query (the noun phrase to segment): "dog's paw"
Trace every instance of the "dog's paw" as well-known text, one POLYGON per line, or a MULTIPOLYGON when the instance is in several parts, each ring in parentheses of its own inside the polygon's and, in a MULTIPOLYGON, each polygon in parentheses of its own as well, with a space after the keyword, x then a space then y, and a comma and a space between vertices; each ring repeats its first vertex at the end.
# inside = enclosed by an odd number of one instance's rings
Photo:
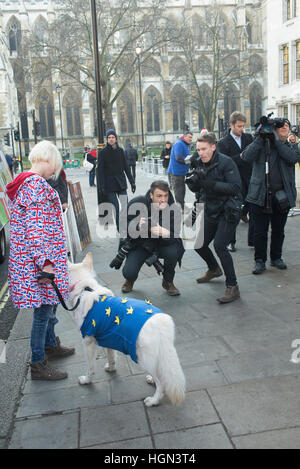
POLYGON ((82 376, 78 377, 78 380, 79 384, 84 385, 91 384, 91 382, 92 382, 90 377, 88 376, 82 376))
POLYGON ((159 405, 159 402, 156 398, 152 397, 148 397, 144 399, 144 404, 148 407, 155 406, 159 405))
POLYGON ((116 365, 114 364, 110 365, 109 363, 106 363, 104 367, 104 370, 107 372, 112 372, 116 371, 116 365))
POLYGON ((155 383, 155 382, 152 376, 150 375, 146 375, 146 382, 149 384, 154 385, 155 383))

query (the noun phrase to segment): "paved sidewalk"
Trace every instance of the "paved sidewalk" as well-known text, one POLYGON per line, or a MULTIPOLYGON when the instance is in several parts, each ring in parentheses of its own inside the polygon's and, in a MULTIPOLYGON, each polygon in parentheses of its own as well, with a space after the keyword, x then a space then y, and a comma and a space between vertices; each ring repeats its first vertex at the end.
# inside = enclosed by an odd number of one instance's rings
MULTIPOLYGON (((104 351, 100 347, 94 383, 90 386, 79 386, 77 379, 85 369, 80 333, 76 328, 70 313, 58 308, 59 323, 56 330, 63 344, 76 346, 76 355, 53 363, 69 373, 68 379, 56 382, 31 381, 24 364, 29 352, 30 312, 24 313, 18 320, 9 342, 7 371, 9 376, 12 367, 19 367, 19 386, 25 373, 21 397, 16 410, 13 426, 5 432, 9 435, 9 448, 102 448, 109 449, 196 448, 300 448, 300 364, 291 364, 292 342, 300 336, 300 293, 299 289, 300 267, 300 217, 291 217, 287 223, 284 258, 288 265, 288 271, 279 271, 271 267, 261 276, 252 276, 253 252, 246 244, 247 225, 241 223, 238 228, 237 252, 233 254, 242 298, 230 305, 219 305, 215 299, 224 293, 224 278, 217 279, 208 284, 198 285, 194 280, 207 270, 202 260, 192 251, 186 251, 181 269, 177 269, 175 284, 181 291, 181 297, 170 298, 161 287, 161 279, 152 268, 144 267, 130 296, 142 299, 147 298, 173 316, 176 326, 176 346, 187 381, 186 401, 177 409, 165 397, 159 407, 146 408, 142 400, 154 391, 146 382, 144 372, 127 357, 118 354, 117 373, 107 374, 104 370, 104 351), (17 363, 12 353, 13 345, 20 348, 17 363)), ((69 177, 75 180, 77 174, 82 186, 93 242, 80 257, 90 250, 94 256, 95 269, 101 282, 109 286, 118 296, 123 279, 121 272, 109 268, 109 263, 116 254, 118 242, 114 239, 99 239, 97 235, 96 190, 88 187, 88 177, 79 170, 70 170, 69 177)), ((144 193, 153 179, 137 170, 137 194, 144 193)), ((0 445, 7 447, 7 441, 2 438, 0 445)), ((189 193, 187 200, 192 201, 194 196, 189 193)))

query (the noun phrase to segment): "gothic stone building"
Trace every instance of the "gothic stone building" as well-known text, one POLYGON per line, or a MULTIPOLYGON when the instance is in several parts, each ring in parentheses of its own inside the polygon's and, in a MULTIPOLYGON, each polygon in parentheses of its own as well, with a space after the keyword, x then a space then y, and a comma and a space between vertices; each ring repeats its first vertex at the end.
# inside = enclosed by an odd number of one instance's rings
MULTIPOLYGON (((92 144, 95 133, 95 95, 84 90, 78 85, 62 81, 64 77, 52 76, 45 85, 37 89, 35 84, 24 73, 18 59, 23 39, 29 31, 35 31, 39 34, 43 34, 47 24, 54 20, 60 11, 60 0, 25 1, 21 0, 0 0, 1 27, 9 48, 9 58, 14 71, 14 76, 18 97, 19 115, 23 139, 28 141, 27 147, 32 145, 33 110, 40 125, 41 137, 51 139, 61 147, 62 132, 65 146, 74 150, 81 150, 85 144, 92 144)), ((175 141, 180 136, 187 126, 197 134, 205 124, 199 109, 189 101, 189 86, 185 72, 184 59, 181 48, 175 45, 168 44, 150 58, 146 67, 142 65, 141 85, 142 91, 144 131, 147 145, 161 145, 167 140, 175 141)), ((253 126, 266 107, 264 100, 264 82, 265 60, 262 34, 263 2, 256 0, 219 0, 218 4, 222 6, 222 21, 221 25, 223 38, 230 37, 236 31, 236 56, 235 61, 239 61, 241 56, 247 61, 249 75, 228 84, 217 104, 217 116, 226 121, 232 111, 239 110, 247 116, 247 128, 253 126)), ((215 2, 208 0, 173 0, 167 2, 167 11, 168 23, 171 27, 181 20, 183 13, 189 17, 196 45, 197 82, 204 96, 208 96, 212 85, 212 64, 211 49, 205 26, 205 14, 207 7, 215 2)), ((139 81, 137 73, 120 95, 113 110, 115 126, 123 144, 128 138, 135 144, 141 145, 141 109, 139 101, 139 81)), ((218 118, 217 117, 214 130, 218 130, 218 118)), ((206 99, 206 106, 210 106, 210 102, 206 99)))

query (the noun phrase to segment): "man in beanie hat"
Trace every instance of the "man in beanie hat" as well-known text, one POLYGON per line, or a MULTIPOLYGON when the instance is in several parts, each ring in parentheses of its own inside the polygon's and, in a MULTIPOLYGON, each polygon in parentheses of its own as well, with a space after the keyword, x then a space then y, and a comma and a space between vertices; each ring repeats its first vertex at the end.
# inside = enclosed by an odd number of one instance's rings
POLYGON ((124 203, 124 197, 119 196, 126 196, 126 204, 127 202, 127 184, 125 174, 131 185, 132 194, 136 189, 135 183, 128 165, 123 148, 119 147, 117 139, 117 135, 114 129, 109 129, 106 133, 107 145, 99 152, 97 170, 98 176, 99 190, 106 198, 110 202, 115 206, 115 213, 117 230, 119 231, 119 201, 124 203))

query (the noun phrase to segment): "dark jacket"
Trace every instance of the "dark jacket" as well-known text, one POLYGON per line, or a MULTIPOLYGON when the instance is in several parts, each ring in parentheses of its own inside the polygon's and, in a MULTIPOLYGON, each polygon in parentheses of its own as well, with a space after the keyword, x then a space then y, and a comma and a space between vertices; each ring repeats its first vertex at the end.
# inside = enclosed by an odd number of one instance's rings
POLYGON ((136 162, 138 161, 138 154, 137 150, 130 145, 126 148, 125 153, 129 167, 130 166, 136 166, 136 162))
POLYGON ((170 155, 171 153, 172 148, 171 146, 168 150, 166 147, 162 150, 160 158, 163 160, 162 163, 162 165, 164 168, 168 168, 170 161, 170 155), (167 154, 169 157, 169 158, 166 158, 167 154))
POLYGON ((231 135, 229 130, 229 133, 217 143, 217 151, 230 157, 231 157, 238 167, 243 184, 245 184, 247 188, 250 181, 252 170, 251 165, 244 161, 239 155, 245 150, 247 146, 253 142, 253 138, 251 134, 243 133, 241 137, 241 149, 239 146, 231 135))
POLYGON ((180 237, 181 221, 181 210, 175 202, 172 194, 169 190, 169 198, 168 203, 169 207, 172 206, 171 210, 166 209, 158 212, 151 210, 152 201, 150 197, 150 190, 143 196, 137 196, 130 201, 128 205, 128 223, 134 223, 133 227, 136 232, 138 231, 136 228, 141 217, 149 218, 149 225, 152 221, 152 226, 156 225, 156 223, 170 231, 170 238, 163 238, 161 237, 157 239, 159 246, 167 246, 176 243, 182 247, 182 241, 180 237), (137 206, 138 211, 133 213, 132 212, 134 204, 141 204, 140 208, 137 206), (150 218, 155 212, 157 218, 150 220, 150 218))
POLYGON ((117 145, 114 149, 111 145, 107 144, 105 148, 100 151, 98 155, 98 159, 97 172, 100 189, 105 192, 119 192, 127 189, 126 175, 131 185, 134 185, 134 181, 129 168, 127 160, 125 156, 124 150, 117 145))
POLYGON ((64 170, 65 169, 62 169, 57 179, 51 178, 47 181, 51 187, 57 191, 60 199, 62 205, 63 204, 68 203, 68 186, 66 178, 66 174, 64 170))
MULTIPOLYGON (((257 137, 251 145, 250 144, 243 153, 243 160, 253 165, 253 169, 247 199, 245 199, 249 202, 263 207, 265 205, 266 193, 266 177, 265 173, 266 161, 266 157, 265 142, 261 137, 257 137)), ((295 207, 296 198, 297 194, 295 184, 295 165, 300 159, 300 151, 287 142, 279 141, 271 142, 270 167, 270 175, 272 172, 272 168, 276 163, 276 159, 279 159, 279 169, 282 180, 282 184, 288 198, 291 207, 295 207)))
POLYGON ((206 179, 216 182, 215 186, 211 189, 206 190, 202 188, 199 182, 199 188, 195 187, 196 196, 198 201, 204 202, 205 214, 210 217, 216 218, 223 214, 225 210, 225 202, 234 196, 242 203, 243 198, 242 197, 241 188, 242 184, 239 172, 237 166, 231 158, 216 151, 213 156, 209 164, 204 164, 200 159, 198 162, 198 167, 204 171, 206 175, 206 179))

